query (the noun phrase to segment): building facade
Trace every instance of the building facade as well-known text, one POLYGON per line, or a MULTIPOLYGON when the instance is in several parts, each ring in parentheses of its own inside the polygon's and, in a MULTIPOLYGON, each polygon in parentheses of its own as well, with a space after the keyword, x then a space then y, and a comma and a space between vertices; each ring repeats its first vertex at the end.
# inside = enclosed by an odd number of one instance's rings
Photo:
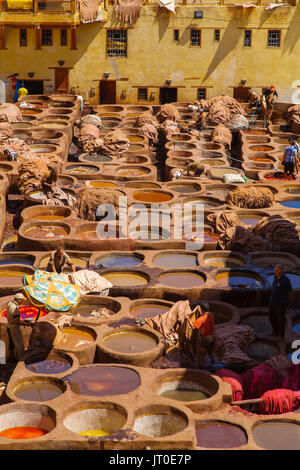
POLYGON ((300 4, 297 0, 269 9, 270 2, 259 0, 230 3, 226 0, 206 0, 188 3, 192 0, 181 0, 176 5, 176 15, 161 6, 154 0, 144 2, 139 17, 133 27, 116 19, 113 5, 109 2, 99 4, 99 14, 96 22, 81 23, 79 13, 79 3, 75 0, 43 0, 0 0, 0 79, 5 83, 6 101, 12 101, 13 91, 11 75, 16 74, 18 79, 24 80, 30 94, 52 93, 56 91, 69 92, 82 95, 86 103, 92 104, 107 103, 121 103, 157 104, 173 101, 191 101, 224 93, 244 100, 249 86, 258 91, 272 84, 276 85, 281 101, 300 101, 300 64, 297 59, 300 48, 300 4))

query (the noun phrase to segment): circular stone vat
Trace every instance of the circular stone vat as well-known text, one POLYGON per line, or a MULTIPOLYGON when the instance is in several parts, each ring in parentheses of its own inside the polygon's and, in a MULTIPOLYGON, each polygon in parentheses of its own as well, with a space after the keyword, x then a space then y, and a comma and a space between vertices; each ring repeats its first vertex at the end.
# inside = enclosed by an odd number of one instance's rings
POLYGON ((82 407, 78 410, 72 412, 64 419, 63 423, 66 428, 73 432, 83 436, 97 437, 101 437, 113 434, 121 429, 125 424, 127 420, 127 413, 125 409, 119 405, 112 403, 105 403, 101 404, 95 403, 88 406, 82 407))
POLYGON ((191 183, 180 183, 176 184, 173 184, 167 187, 170 189, 175 192, 181 193, 185 194, 198 192, 201 191, 201 186, 196 183, 195 184, 191 183))
POLYGON ((150 173, 151 173, 151 169, 143 166, 126 166, 122 167, 121 165, 114 173, 118 176, 127 177, 131 177, 144 176, 150 173))
POLYGON ((208 253, 203 255, 203 262, 205 266, 212 267, 220 268, 221 267, 229 268, 233 267, 244 266, 245 264, 245 259, 241 256, 237 254, 234 255, 215 252, 212 254, 208 253))
POLYGON ((14 167, 12 165, 4 163, 0 163, 0 173, 6 173, 10 172, 14 170, 14 167))
POLYGON ((56 398, 61 395, 66 391, 66 386, 62 380, 57 379, 35 378, 36 379, 24 380, 21 382, 14 388, 13 392, 16 397, 23 400, 28 401, 35 401, 42 402, 49 401, 56 398))
POLYGON ((64 109, 63 107, 59 107, 59 109, 51 109, 51 106, 50 109, 49 108, 51 114, 72 114, 73 111, 69 109, 64 109))
POLYGON ((242 223, 250 226, 254 226, 259 222, 263 219, 262 218, 266 216, 267 214, 260 212, 256 212, 252 210, 250 212, 250 210, 247 212, 243 212, 239 211, 238 210, 237 215, 242 223))
POLYGON ((23 130, 15 130, 14 133, 14 137, 21 139, 27 139, 31 137, 32 135, 32 133, 30 132, 26 132, 23 130))
POLYGON ((50 104, 49 108, 51 109, 52 107, 57 108, 70 108, 75 106, 75 104, 71 102, 65 101, 52 101, 50 104))
POLYGON ((247 355, 248 353, 248 356, 255 360, 259 362, 264 362, 271 357, 279 354, 279 352, 275 344, 275 343, 264 341, 256 340, 253 342, 249 344, 247 355))
POLYGON ((96 166, 90 165, 86 165, 74 164, 76 165, 71 165, 66 167, 65 171, 68 173, 82 174, 83 175, 86 173, 95 173, 99 172, 99 168, 96 166))
POLYGON ((79 395, 101 396, 110 395, 116 395, 127 394, 139 387, 140 383, 140 376, 135 370, 119 366, 92 365, 88 366, 80 367, 71 374, 65 377, 70 385, 73 392, 79 395))
POLYGON ((28 219, 38 221, 45 221, 43 220, 50 221, 61 220, 67 217, 69 217, 72 213, 71 209, 67 207, 63 207, 59 206, 50 208, 46 206, 33 206, 26 209, 22 216, 23 220, 28 219))
POLYGON ((86 162, 108 162, 112 161, 112 158, 108 156, 99 154, 95 155, 84 154, 79 157, 79 161, 86 162))
POLYGON ((27 129, 32 130, 33 128, 33 124, 29 122, 19 121, 15 121, 17 122, 12 122, 10 123, 14 130, 15 129, 27 129))
POLYGON ((33 356, 25 361, 25 365, 28 370, 37 374, 54 375, 60 374, 65 372, 71 368, 73 364, 72 363, 72 359, 68 356, 62 353, 50 353, 47 357, 43 358, 39 358, 35 356, 33 356))
POLYGON ((199 149, 204 150, 219 150, 221 147, 221 145, 211 142, 203 143, 201 142, 199 146, 199 149))
POLYGON ((182 411, 175 408, 162 405, 153 405, 140 410, 137 412, 133 427, 134 431, 143 435, 151 437, 164 437, 176 434, 184 430, 188 424, 188 418, 182 411))
POLYGON ((225 201, 230 191, 232 191, 237 186, 226 184, 218 184, 214 185, 209 184, 204 186, 206 190, 205 193, 207 196, 211 195, 225 201))
POLYGON ((264 287, 264 282, 260 276, 257 273, 249 271, 244 271, 228 271, 218 272, 216 276, 216 282, 223 287, 240 288, 250 288, 255 289, 264 287))
POLYGON ((58 349, 72 350, 84 347, 94 342, 96 338, 96 334, 93 330, 88 328, 70 327, 62 327, 61 334, 57 335, 54 341, 54 347, 58 349))
POLYGON ((196 197, 198 198, 189 199, 184 202, 184 209, 186 212, 189 208, 189 204, 194 211, 194 209, 196 204, 198 205, 202 204, 204 205, 204 209, 209 209, 217 207, 222 205, 224 202, 214 198, 208 197, 196 197))
POLYGON ((277 264, 281 264, 284 266, 291 267, 297 265, 297 260, 291 255, 287 253, 283 253, 261 252, 250 254, 251 262, 253 264, 256 266, 265 267, 273 267, 277 264))
POLYGON ((195 254, 191 254, 176 252, 170 252, 168 253, 162 253, 157 255, 153 258, 152 262, 157 265, 165 268, 194 267, 198 265, 197 257, 195 254))
POLYGON ((16 285, 22 283, 22 279, 24 275, 32 275, 34 272, 34 270, 26 266, 11 265, 9 266, 0 266, 0 284, 3 286, 7 286, 7 287, 16 285))
POLYGON ((241 427, 231 423, 227 422, 219 421, 200 421, 196 423, 196 433, 197 445, 198 447, 207 448, 223 449, 226 448, 237 448, 246 445, 248 440, 246 432, 241 427))
POLYGON ((131 239, 136 239, 142 242, 156 242, 159 240, 165 240, 170 238, 170 232, 166 230, 161 227, 153 226, 154 227, 146 226, 147 227, 141 226, 139 231, 133 230, 135 231, 131 231, 129 226, 128 234, 131 239))
POLYGON ((268 130, 262 129, 250 128, 252 129, 247 129, 243 130, 243 133, 252 135, 266 135, 267 131, 268 130))
POLYGON ((57 149, 57 147, 56 146, 41 144, 30 145, 30 151, 33 153, 52 153, 56 151, 57 149))
POLYGON ((152 300, 147 300, 143 299, 143 300, 134 301, 134 305, 130 309, 130 314, 137 318, 150 318, 155 316, 159 314, 163 314, 170 310, 173 304, 172 303, 154 299, 152 300))
MULTIPOLYGON (((19 306, 19 310, 21 319, 23 320, 27 320, 35 318, 39 312, 39 308, 30 305, 26 306, 22 305, 24 306, 19 306)), ((6 308, 2 310, 0 312, 0 317, 7 318, 7 308, 6 308)), ((46 311, 41 309, 39 317, 41 318, 47 315, 49 313, 46 311)))
POLYGON ((289 194, 300 195, 300 185, 298 184, 293 184, 289 185, 283 185, 281 186, 281 190, 289 194))
POLYGON ((70 126, 68 123, 61 120, 53 121, 55 120, 51 120, 47 121, 39 121, 37 124, 38 127, 43 127, 50 129, 65 128, 70 126))
POLYGON ((7 254, 3 253, 5 254, 0 254, 0 265, 10 265, 15 264, 20 265, 33 266, 33 265, 35 261, 35 257, 30 255, 22 255, 20 252, 20 255, 11 254, 7 254))
POLYGON ((192 136, 188 134, 182 133, 175 133, 173 134, 168 134, 167 139, 170 141, 175 141, 181 142, 190 141, 192 140, 192 136))
POLYGON ((96 318, 93 314, 94 311, 99 311, 100 309, 104 309, 108 315, 114 315, 121 310, 121 304, 117 301, 113 299, 106 297, 101 297, 92 303, 85 303, 83 301, 76 307, 74 311, 74 315, 81 317, 96 318))
POLYGON ((119 113, 125 110, 124 109, 122 106, 106 105, 104 106, 99 106, 98 109, 99 113, 104 112, 115 113, 119 113))
POLYGON ((151 331, 145 330, 141 330, 133 328, 121 328, 113 332, 104 335, 102 342, 103 349, 115 353, 119 353, 127 355, 130 354, 145 353, 153 350, 157 347, 158 343, 158 338, 151 331))
POLYGON ((209 398, 217 393, 219 389, 219 384, 213 377, 200 371, 189 371, 179 372, 169 372, 159 377, 158 381, 155 383, 154 390, 160 396, 184 402, 192 402, 202 400, 209 398))
POLYGON ((226 164, 226 162, 222 160, 216 159, 201 159, 200 162, 201 164, 206 165, 219 167, 221 166, 225 166, 226 164))
POLYGON ((159 189, 161 187, 160 184, 152 182, 139 182, 138 181, 134 182, 126 183, 126 187, 128 188, 139 189, 146 189, 144 188, 154 189, 158 188, 159 189))
POLYGON ((300 198, 298 198, 294 197, 296 198, 292 198, 286 199, 284 200, 279 202, 279 204, 287 208, 300 209, 300 198))
POLYGON ((204 284, 206 279, 204 274, 200 273, 196 271, 169 271, 160 275, 158 279, 159 283, 164 285, 164 286, 177 288, 181 289, 184 288, 186 289, 200 287, 204 284))
POLYGON ((24 230, 24 236, 27 237, 37 239, 47 239, 52 240, 55 238, 62 238, 69 234, 70 229, 67 225, 63 224, 60 225, 49 222, 45 222, 44 224, 38 224, 32 225, 24 230))
POLYGON ((52 431, 55 427, 55 412, 50 408, 44 405, 33 404, 27 405, 13 405, 0 413, 0 437, 11 439, 32 439, 40 437, 52 431))
POLYGON ((149 282, 149 277, 145 274, 141 272, 127 271, 113 271, 102 274, 103 277, 109 281, 115 286, 128 287, 140 286, 145 285, 149 282))
POLYGON ((131 164, 143 164, 147 162, 147 157, 135 155, 134 154, 132 155, 126 155, 120 158, 119 160, 123 165, 124 163, 131 164))
POLYGON ((275 150, 275 147, 274 147, 270 145, 265 145, 261 144, 263 145, 251 145, 249 146, 249 150, 256 152, 271 152, 275 150))
POLYGON ((258 334, 268 335, 272 333, 272 328, 269 320, 269 316, 264 312, 256 312, 256 313, 249 315, 248 315, 242 319, 241 324, 249 326, 254 329, 255 333, 258 334))
POLYGON ((115 254, 111 254, 101 257, 97 258, 94 263, 94 264, 98 264, 100 263, 103 267, 108 268, 123 268, 134 267, 138 265, 143 261, 144 257, 144 256, 137 254, 137 255, 115 254))
POLYGON ((265 420, 253 426, 252 430, 253 436, 256 444, 261 447, 268 450, 300 450, 300 428, 299 423, 281 420, 265 420))
POLYGON ((170 193, 165 191, 153 190, 143 190, 139 191, 135 191, 133 194, 133 198, 138 201, 142 202, 155 203, 165 202, 169 201, 173 199, 173 195, 170 193))
POLYGON ((119 186, 115 183, 107 181, 99 181, 95 180, 93 181, 86 181, 87 184, 88 182, 88 186, 94 187, 96 188, 111 187, 115 188, 119 186))

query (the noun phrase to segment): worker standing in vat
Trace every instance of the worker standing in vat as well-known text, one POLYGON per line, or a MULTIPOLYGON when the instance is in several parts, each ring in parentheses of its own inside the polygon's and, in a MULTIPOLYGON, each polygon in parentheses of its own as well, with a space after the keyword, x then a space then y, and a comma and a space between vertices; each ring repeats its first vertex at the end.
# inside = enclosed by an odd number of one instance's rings
POLYGON ((296 171, 298 175, 298 160, 297 156, 299 151, 299 147, 298 145, 293 138, 289 138, 289 144, 285 149, 284 157, 283 160, 284 170, 284 174, 285 178, 290 178, 295 179, 294 170, 296 167, 296 171))
POLYGON ((269 309, 269 316, 271 325, 273 329, 273 333, 269 336, 279 336, 283 338, 285 334, 285 317, 290 298, 289 298, 292 292, 292 286, 290 280, 284 273, 283 267, 280 263, 274 267, 274 271, 275 277, 272 285, 271 292, 270 304, 269 309))
POLYGON ((60 273, 62 272, 62 268, 66 265, 70 266, 73 272, 77 271, 76 270, 75 267, 70 258, 64 251, 65 250, 61 247, 51 253, 47 269, 49 271, 51 271, 59 274, 60 273))
POLYGON ((20 316, 20 312, 18 307, 25 299, 24 295, 20 293, 15 295, 13 300, 8 303, 7 308, 7 320, 8 324, 7 331, 8 335, 7 354, 6 353, 8 360, 14 356, 20 361, 25 352, 24 348, 24 344, 22 332, 20 326, 34 326, 29 320, 21 320, 20 316))
POLYGON ((278 94, 274 85, 272 85, 269 89, 263 90, 261 97, 261 109, 265 111, 264 113, 265 127, 268 127, 271 123, 272 112, 273 112, 275 100, 278 99, 278 94))

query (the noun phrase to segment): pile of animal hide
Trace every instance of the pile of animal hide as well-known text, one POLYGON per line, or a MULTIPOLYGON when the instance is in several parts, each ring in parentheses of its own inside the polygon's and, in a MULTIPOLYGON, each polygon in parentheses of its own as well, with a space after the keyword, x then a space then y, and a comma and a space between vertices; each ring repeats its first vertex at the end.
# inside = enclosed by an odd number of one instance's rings
POLYGON ((117 18, 125 23, 130 23, 128 24, 133 25, 136 21, 139 16, 141 8, 142 8, 142 0, 114 0, 114 8, 115 14, 117 18))
POLYGON ((241 208, 254 209, 271 207, 275 201, 274 195, 270 188, 265 187, 245 186, 247 187, 238 187, 228 193, 227 202, 241 208))
POLYGON ((0 122, 8 122, 23 121, 23 118, 20 110, 19 107, 14 104, 10 103, 5 103, 0 105, 0 122))

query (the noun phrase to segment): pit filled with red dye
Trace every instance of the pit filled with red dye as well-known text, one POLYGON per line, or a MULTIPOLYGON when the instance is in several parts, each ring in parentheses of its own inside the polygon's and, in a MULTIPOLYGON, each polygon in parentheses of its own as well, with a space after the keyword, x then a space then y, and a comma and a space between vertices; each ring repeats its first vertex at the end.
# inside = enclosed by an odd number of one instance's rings
POLYGON ((40 437, 48 433, 49 432, 39 427, 27 426, 21 426, 19 427, 15 427, 6 429, 0 432, 0 437, 4 437, 10 439, 31 439, 35 438, 40 437))

